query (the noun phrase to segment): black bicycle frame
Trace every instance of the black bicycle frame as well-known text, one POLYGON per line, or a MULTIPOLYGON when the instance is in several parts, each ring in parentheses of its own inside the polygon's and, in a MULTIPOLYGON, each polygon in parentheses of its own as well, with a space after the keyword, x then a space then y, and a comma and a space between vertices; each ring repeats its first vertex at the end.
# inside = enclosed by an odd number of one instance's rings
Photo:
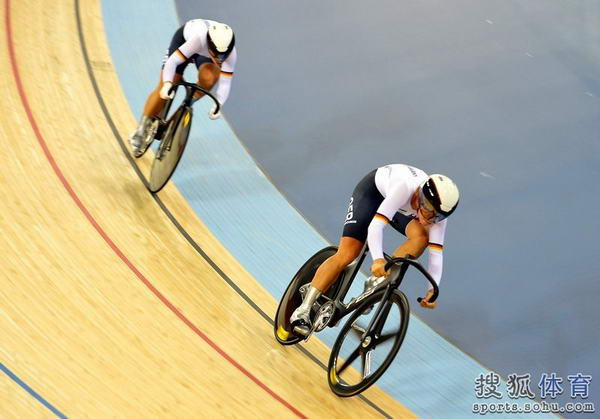
MULTIPOLYGON (((193 96, 196 91, 200 91, 211 98, 215 102, 216 106, 215 113, 219 113, 221 105, 213 94, 209 91, 194 83, 190 83, 185 81, 186 80, 182 80, 174 85, 171 90, 175 91, 178 86, 184 86, 186 89, 186 95, 183 101, 180 106, 190 107, 194 103, 200 99, 194 99, 193 96)), ((173 99, 168 99, 166 104, 161 112, 158 116, 162 123, 166 124, 169 111, 173 101, 173 99)))
MULTIPOLYGON (((178 86, 184 86, 186 90, 186 94, 184 99, 178 109, 185 108, 191 108, 193 103, 200 99, 192 98, 196 91, 200 91, 209 96, 216 103, 215 113, 218 113, 220 109, 220 104, 214 95, 207 90, 196 84, 187 82, 184 80, 181 81, 173 85, 171 91, 175 91, 178 86)), ((169 113, 173 100, 174 99, 169 99, 158 117, 160 121, 159 132, 158 130, 157 137, 162 141, 169 125, 173 121, 167 121, 167 117, 169 113)), ((166 139, 161 145, 160 149, 170 151, 172 139, 172 137, 166 139)), ((159 153, 158 158, 162 159, 164 153, 159 153)), ((178 124, 179 120, 174 122, 178 124)))
POLYGON ((196 91, 200 91, 211 98, 215 102, 216 106, 214 113, 218 113, 220 110, 220 104, 214 95, 209 91, 194 83, 190 83, 182 80, 175 84, 174 88, 181 85, 186 88, 186 96, 182 103, 182 106, 190 106, 199 99, 192 98, 196 91))
MULTIPOLYGON (((380 324, 383 328, 383 322, 377 323, 382 316, 386 316, 391 306, 389 299, 393 291, 399 287, 408 269, 411 265, 421 272, 432 286, 434 290, 433 295, 428 302, 434 302, 437 298, 439 294, 439 289, 437 283, 420 263, 412 259, 399 257, 393 258, 385 254, 387 262, 385 266, 386 271, 391 270, 390 274, 393 278, 386 286, 386 287, 362 297, 362 295, 351 300, 347 305, 342 302, 347 294, 368 252, 368 247, 366 242, 359 255, 342 273, 338 281, 342 281, 334 299, 335 311, 328 325, 334 326, 342 318, 354 310, 361 304, 363 300, 373 295, 382 293, 382 298, 378 301, 383 301, 387 303, 380 305, 371 320, 369 325, 366 330, 370 330, 374 324, 380 324)), ((382 331, 377 329, 374 333, 378 334, 382 331)), ((416 299, 419 303, 422 298, 416 299)))

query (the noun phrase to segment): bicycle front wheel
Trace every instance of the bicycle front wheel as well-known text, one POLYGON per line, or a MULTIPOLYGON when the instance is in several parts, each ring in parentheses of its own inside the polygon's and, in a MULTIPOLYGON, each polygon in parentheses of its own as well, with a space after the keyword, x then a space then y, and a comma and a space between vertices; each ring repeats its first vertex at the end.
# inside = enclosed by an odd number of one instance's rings
POLYGON ((375 294, 367 299, 351 316, 342 329, 332 349, 328 367, 328 381, 331 389, 337 396, 348 397, 356 395, 364 391, 376 382, 392 363, 404 339, 408 327, 410 310, 407 298, 401 291, 395 289, 388 300, 380 303, 384 305, 380 314, 370 329, 366 330, 380 307, 371 310, 372 305, 377 303, 382 297, 381 293, 375 294))
POLYGON ((149 185, 149 190, 153 193, 159 192, 169 180, 174 172, 183 154, 189 135, 191 127, 192 115, 192 107, 182 107, 175 112, 168 123, 167 129, 155 155, 150 174, 149 185))

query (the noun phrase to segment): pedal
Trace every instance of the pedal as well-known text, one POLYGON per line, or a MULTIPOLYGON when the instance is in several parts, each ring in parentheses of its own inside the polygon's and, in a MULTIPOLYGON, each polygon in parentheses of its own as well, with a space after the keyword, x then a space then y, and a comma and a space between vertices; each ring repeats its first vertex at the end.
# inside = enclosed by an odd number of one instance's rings
POLYGON ((134 157, 137 158, 141 157, 145 153, 149 146, 150 146, 151 142, 147 143, 142 144, 142 146, 134 151, 134 157))
POLYGON ((296 336, 300 337, 307 341, 311 334, 312 334, 313 328, 311 328, 309 324, 308 324, 302 320, 298 320, 291 325, 291 328, 296 336))
POLYGON ((134 150, 133 154, 135 158, 139 158, 140 157, 144 154, 145 150, 139 149, 135 149, 137 150, 134 150))

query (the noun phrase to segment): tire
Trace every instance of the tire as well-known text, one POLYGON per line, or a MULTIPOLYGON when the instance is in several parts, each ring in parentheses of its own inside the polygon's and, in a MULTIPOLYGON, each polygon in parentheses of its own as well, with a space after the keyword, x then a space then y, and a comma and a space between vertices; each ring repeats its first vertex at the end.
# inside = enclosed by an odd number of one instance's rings
MULTIPOLYGON (((295 275, 289 284, 281 299, 276 312, 274 324, 274 334, 277 341, 283 345, 293 345, 303 340, 295 335, 289 330, 290 325, 289 319, 294 310, 301 304, 302 298, 299 292, 299 288, 306 283, 311 282, 317 269, 327 259, 338 251, 336 246, 330 246, 319 251, 308 259, 295 275)), ((338 288, 334 286, 325 294, 328 296, 335 293, 338 288)))
POLYGON ((382 337, 388 337, 383 341, 374 338, 366 351, 361 346, 361 333, 368 325, 371 318, 377 311, 378 306, 370 312, 367 311, 373 304, 377 304, 382 297, 383 291, 375 294, 368 298, 351 316, 341 330, 332 349, 328 366, 328 380, 331 390, 340 397, 350 397, 361 393, 376 382, 392 363, 405 337, 408 326, 410 310, 408 301, 404 293, 398 290, 394 290, 389 300, 381 304, 389 304, 388 313, 378 322, 382 329, 382 337), (382 358, 380 365, 373 370, 364 377, 364 367, 367 357, 366 352, 370 352, 371 363, 382 358), (353 357, 349 364, 345 366, 346 360, 353 357), (376 348, 381 350, 376 356, 375 352, 376 348), (359 372, 353 367, 360 366, 359 372), (380 356, 387 353, 384 358, 380 356), (359 331, 360 326, 363 330, 359 331), (355 345, 352 340, 356 341, 355 345))
POLYGON ((169 136, 172 135, 171 147, 170 151, 165 151, 164 157, 159 160, 160 146, 153 161, 148 184, 148 189, 153 193, 158 193, 166 184, 170 179, 174 172, 184 152, 190 132, 193 112, 191 107, 182 107, 174 113, 168 123, 167 132, 166 131, 161 142, 167 141, 169 136))

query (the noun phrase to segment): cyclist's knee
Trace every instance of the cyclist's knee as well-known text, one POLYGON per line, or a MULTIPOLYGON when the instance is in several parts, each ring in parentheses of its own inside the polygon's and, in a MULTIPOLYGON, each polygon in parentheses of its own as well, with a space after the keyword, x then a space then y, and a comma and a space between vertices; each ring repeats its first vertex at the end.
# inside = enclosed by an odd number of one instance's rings
POLYGON ((345 243, 343 239, 337 251, 333 257, 338 267, 342 268, 350 264, 357 257, 360 252, 362 248, 362 244, 356 240, 356 243, 345 243))
POLYGON ((423 248, 423 249, 427 246, 428 242, 428 234, 425 232, 419 232, 415 234, 409 234, 408 238, 419 248, 423 248))
POLYGON ((424 252, 427 247, 428 243, 428 238, 426 237, 419 237, 416 241, 415 245, 416 247, 416 251, 414 257, 420 257, 420 255, 424 252))
POLYGON ((410 254, 414 257, 417 258, 421 256, 427 247, 428 243, 428 235, 424 235, 418 234, 420 235, 414 235, 408 238, 411 244, 410 254))
POLYGON ((338 251, 334 256, 334 258, 337 264, 341 267, 346 266, 351 263, 354 259, 350 253, 346 252, 342 252, 338 251))
POLYGON ((201 65, 198 74, 198 84, 205 89, 209 90, 215 85, 218 80, 220 73, 219 67, 212 63, 205 63, 201 65))

